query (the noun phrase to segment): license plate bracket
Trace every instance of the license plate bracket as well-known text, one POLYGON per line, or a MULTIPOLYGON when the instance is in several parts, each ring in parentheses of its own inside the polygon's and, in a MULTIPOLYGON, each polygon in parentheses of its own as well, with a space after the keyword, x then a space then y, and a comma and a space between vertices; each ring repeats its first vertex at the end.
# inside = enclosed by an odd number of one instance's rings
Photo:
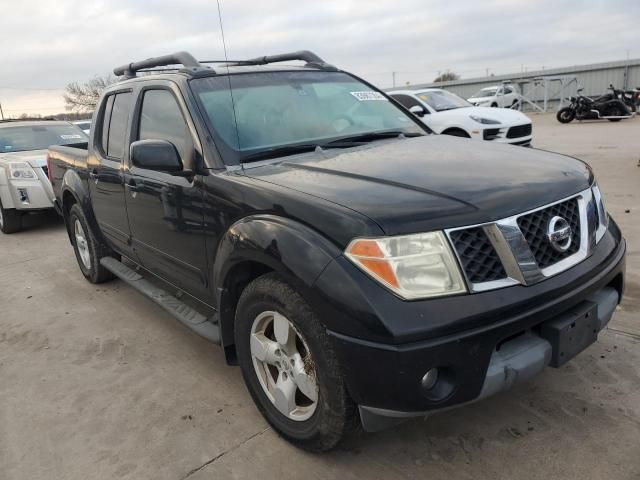
POLYGON ((599 323, 596 303, 586 301, 556 318, 542 324, 540 335, 552 344, 552 358, 549 365, 556 368, 560 367, 597 340, 599 329, 599 323))

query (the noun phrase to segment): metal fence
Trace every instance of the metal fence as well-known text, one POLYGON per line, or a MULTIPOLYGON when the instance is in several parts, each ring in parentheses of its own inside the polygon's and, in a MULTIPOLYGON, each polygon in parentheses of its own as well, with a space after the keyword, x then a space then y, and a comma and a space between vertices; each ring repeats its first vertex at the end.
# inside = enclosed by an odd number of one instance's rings
MULTIPOLYGON (((605 93, 609 85, 613 84, 616 88, 629 89, 640 87, 640 59, 628 60, 558 68, 520 73, 425 84, 412 85, 403 88, 415 90, 426 88, 444 88, 464 98, 469 98, 482 88, 509 82, 515 83, 521 89, 521 93, 542 108, 546 104, 546 110, 553 110, 557 109, 562 98, 575 94, 578 86, 584 88, 583 94, 590 96, 596 96, 605 93), (548 80, 553 77, 557 78, 561 77, 565 78, 565 86, 561 88, 561 81, 548 80), (567 81, 573 77, 575 81, 567 81)), ((525 104, 524 108, 530 110, 534 108, 525 104)))

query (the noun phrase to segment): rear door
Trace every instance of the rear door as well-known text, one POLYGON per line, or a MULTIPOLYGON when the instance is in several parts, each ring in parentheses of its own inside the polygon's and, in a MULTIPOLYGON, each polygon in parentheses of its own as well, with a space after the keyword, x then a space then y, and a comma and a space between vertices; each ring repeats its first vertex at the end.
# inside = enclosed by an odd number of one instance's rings
MULTIPOLYGON (((129 163, 129 169, 125 175, 126 201, 134 249, 144 267, 189 293, 202 298, 207 295, 207 261, 205 245, 202 193, 202 179, 198 176, 186 178, 162 172, 143 169, 129 163)), ((178 88, 170 86, 145 88, 139 93, 131 140, 168 140, 175 146, 186 168, 193 167, 197 137, 186 120, 188 114, 178 88)))
POLYGON ((87 161, 89 172, 89 189, 94 212, 98 223, 103 234, 116 250, 126 255, 131 253, 129 224, 126 210, 123 169, 129 137, 128 133, 129 117, 132 107, 132 93, 129 89, 110 94, 104 98, 102 103, 97 128, 92 137, 93 149, 87 161))

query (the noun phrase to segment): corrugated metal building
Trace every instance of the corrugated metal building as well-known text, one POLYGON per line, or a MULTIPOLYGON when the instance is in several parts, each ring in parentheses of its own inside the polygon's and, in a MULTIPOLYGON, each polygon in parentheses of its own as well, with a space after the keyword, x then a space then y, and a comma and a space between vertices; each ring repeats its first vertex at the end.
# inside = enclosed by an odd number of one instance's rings
MULTIPOLYGON (((574 95, 579 85, 584 88, 583 94, 590 96, 596 96, 604 93, 611 83, 617 88, 628 89, 640 87, 640 59, 627 60, 559 68, 478 78, 464 79, 437 83, 414 85, 399 88, 406 88, 414 90, 433 87, 444 88, 464 98, 468 98, 482 88, 511 81, 520 86, 523 94, 536 102, 541 108, 544 103, 545 89, 543 84, 547 84, 546 92, 548 103, 548 110, 554 111, 558 106, 560 99, 560 80, 546 82, 541 79, 565 76, 565 81, 570 83, 564 88, 564 97, 574 95), (575 81, 570 81, 570 76, 575 76, 575 81)), ((524 110, 530 110, 534 108, 525 104, 524 110)))

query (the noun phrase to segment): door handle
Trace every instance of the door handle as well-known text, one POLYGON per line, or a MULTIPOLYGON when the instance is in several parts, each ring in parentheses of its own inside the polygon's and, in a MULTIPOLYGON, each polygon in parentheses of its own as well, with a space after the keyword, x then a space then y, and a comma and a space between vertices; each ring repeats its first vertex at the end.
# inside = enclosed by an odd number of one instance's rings
POLYGON ((135 198, 137 194, 140 185, 138 183, 135 179, 131 178, 125 183, 125 187, 130 191, 132 197, 135 198))
POLYGON ((98 181, 98 173, 97 169, 93 168, 95 169, 90 170, 89 175, 90 179, 94 180, 97 185, 98 181))

